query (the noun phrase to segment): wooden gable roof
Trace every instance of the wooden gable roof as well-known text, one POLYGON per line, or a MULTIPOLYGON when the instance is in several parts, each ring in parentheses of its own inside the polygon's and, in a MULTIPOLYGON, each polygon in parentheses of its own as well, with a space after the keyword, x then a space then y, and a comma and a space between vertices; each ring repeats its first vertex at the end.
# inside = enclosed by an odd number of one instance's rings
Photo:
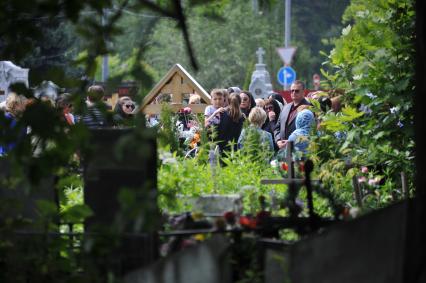
POLYGON ((161 101, 162 97, 169 95, 171 101, 167 102, 171 107, 174 112, 175 112, 184 107, 190 107, 193 113, 204 113, 204 109, 210 104, 210 96, 198 82, 179 64, 175 64, 159 82, 155 86, 144 99, 140 109, 146 114, 159 114, 161 111, 161 101), (199 95, 201 99, 201 104, 192 104, 188 105, 183 103, 184 95, 195 93, 199 95))

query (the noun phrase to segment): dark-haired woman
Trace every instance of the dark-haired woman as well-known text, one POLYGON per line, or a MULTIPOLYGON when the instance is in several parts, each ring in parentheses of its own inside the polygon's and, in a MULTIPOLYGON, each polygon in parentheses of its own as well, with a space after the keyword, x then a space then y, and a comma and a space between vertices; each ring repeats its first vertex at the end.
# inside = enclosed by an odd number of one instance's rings
POLYGON ((114 126, 118 127, 123 126, 133 126, 134 122, 134 115, 136 107, 136 104, 129 97, 123 96, 118 101, 114 108, 114 114, 113 118, 114 126))
POLYGON ((286 103, 287 104, 283 97, 279 94, 277 93, 273 93, 268 97, 271 98, 275 99, 278 103, 280 107, 281 111, 286 103))
MULTIPOLYGON (((271 133, 272 137, 274 137, 274 129, 281 112, 281 109, 278 102, 274 98, 270 97, 270 98, 266 100, 264 109, 267 114, 267 118, 266 121, 262 127, 262 129, 270 133, 271 133)), ((275 141, 274 143, 274 150, 277 151, 279 149, 275 141)))
POLYGON ((239 95, 241 99, 240 108, 242 112, 247 118, 252 108, 256 107, 256 103, 253 96, 250 92, 246 91, 242 91, 239 95))

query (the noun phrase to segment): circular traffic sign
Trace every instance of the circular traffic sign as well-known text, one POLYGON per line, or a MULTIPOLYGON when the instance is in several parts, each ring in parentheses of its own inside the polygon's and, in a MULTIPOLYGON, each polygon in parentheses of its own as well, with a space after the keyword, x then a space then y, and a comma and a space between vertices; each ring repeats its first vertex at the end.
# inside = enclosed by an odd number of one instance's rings
POLYGON ((289 66, 284 67, 280 68, 277 74, 277 79, 280 84, 284 86, 285 85, 289 85, 293 83, 296 79, 296 73, 294 69, 289 66))

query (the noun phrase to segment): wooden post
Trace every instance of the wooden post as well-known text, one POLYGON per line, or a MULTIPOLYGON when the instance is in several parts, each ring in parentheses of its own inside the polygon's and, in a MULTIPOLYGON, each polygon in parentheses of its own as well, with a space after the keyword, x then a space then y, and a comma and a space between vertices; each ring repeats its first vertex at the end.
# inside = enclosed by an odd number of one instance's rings
POLYGON ((286 146, 287 146, 286 154, 286 158, 285 159, 288 166, 289 179, 290 178, 295 178, 294 166, 292 154, 293 148, 293 143, 292 141, 288 141, 286 146))
POLYGON ((400 173, 401 179, 402 188, 403 198, 408 199, 409 197, 409 190, 408 188, 406 176, 404 172, 402 172, 400 173))
POLYGON ((359 207, 362 207, 362 194, 357 178, 357 176, 353 176, 352 181, 354 189, 355 195, 356 200, 359 207))

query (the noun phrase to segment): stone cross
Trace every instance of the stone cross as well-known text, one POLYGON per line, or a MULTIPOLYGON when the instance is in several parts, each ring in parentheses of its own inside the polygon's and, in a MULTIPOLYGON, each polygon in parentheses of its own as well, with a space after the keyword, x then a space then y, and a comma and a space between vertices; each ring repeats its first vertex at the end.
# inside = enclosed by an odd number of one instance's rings
POLYGON ((249 91, 253 94, 255 99, 258 98, 267 98, 273 90, 272 91, 272 86, 269 73, 266 69, 266 65, 263 61, 263 57, 265 54, 265 50, 260 46, 256 52, 255 52, 258 58, 258 63, 255 64, 255 69, 252 74, 251 81, 249 87, 249 91))
POLYGON ((258 64, 263 64, 263 56, 265 53, 264 49, 261 47, 260 46, 256 52, 257 57, 258 55, 258 64))

